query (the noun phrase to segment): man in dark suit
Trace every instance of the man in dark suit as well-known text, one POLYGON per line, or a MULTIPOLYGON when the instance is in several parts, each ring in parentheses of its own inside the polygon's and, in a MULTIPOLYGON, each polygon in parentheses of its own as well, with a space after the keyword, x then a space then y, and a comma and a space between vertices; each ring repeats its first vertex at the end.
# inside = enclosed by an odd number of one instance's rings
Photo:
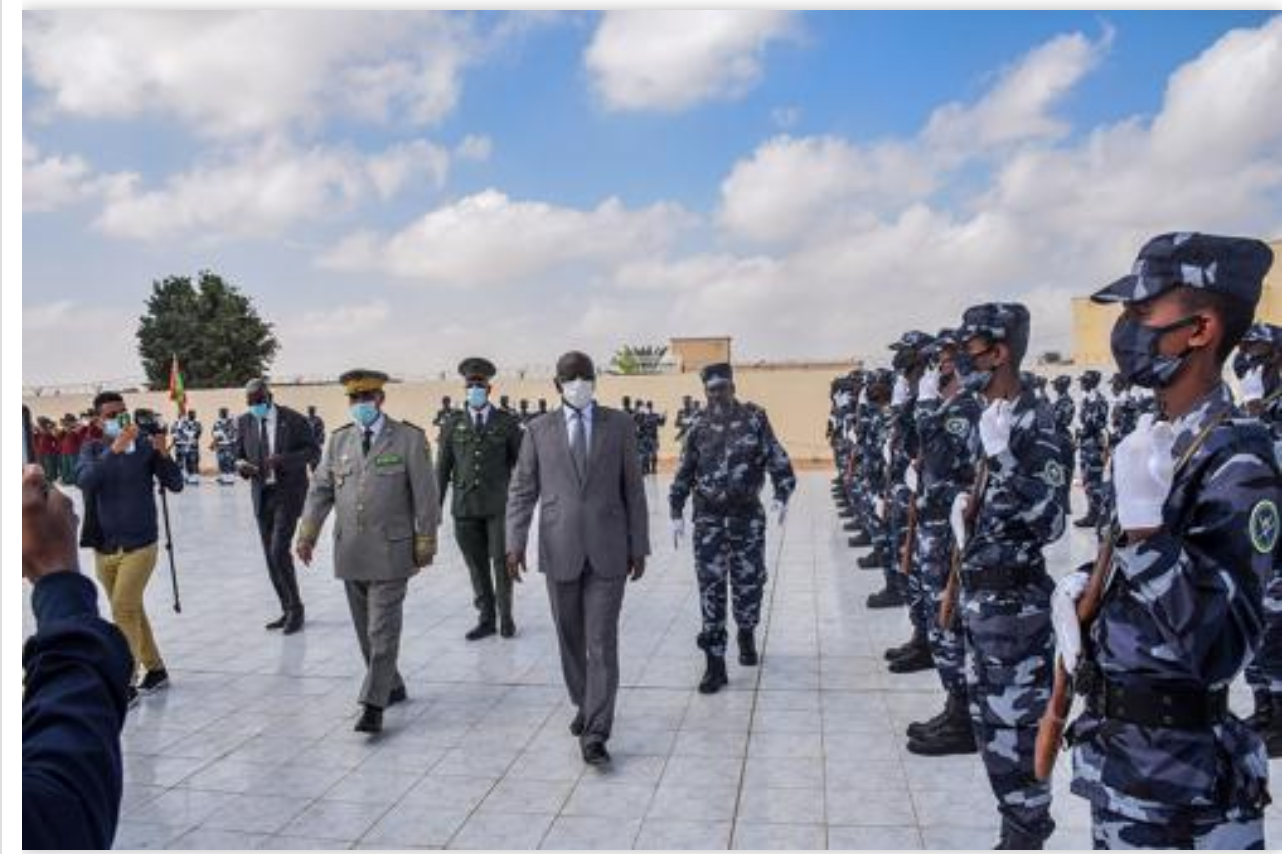
POLYGON ((594 404, 595 369, 589 356, 571 351, 557 360, 556 385, 565 403, 561 409, 529 423, 509 489, 506 521, 507 567, 514 580, 521 581, 534 507, 541 503, 538 569, 545 574, 567 690, 578 711, 569 728, 579 738, 584 761, 596 766, 610 761, 605 745, 611 733, 618 682, 618 624, 626 581, 641 579, 649 549, 647 504, 638 451, 635 423, 630 415, 594 404))
POLYGON ((291 553, 291 544, 308 492, 308 470, 319 462, 320 450, 313 428, 306 417, 291 408, 275 405, 266 379, 250 380, 245 389, 249 412, 238 417, 236 471, 251 482, 253 504, 271 581, 281 604, 282 615, 265 626, 268 630, 283 629, 284 634, 292 634, 303 628, 304 612, 291 553))
POLYGON ((469 570, 479 622, 465 634, 468 640, 479 640, 500 631, 504 638, 513 638, 516 629, 512 614, 512 583, 504 566, 504 532, 506 501, 511 472, 517 461, 523 434, 520 418, 490 404, 491 381, 498 371, 492 362, 478 356, 462 360, 458 369, 465 382, 465 406, 454 413, 441 430, 437 470, 438 495, 443 500, 450 485, 454 488, 452 509, 456 539, 469 570))

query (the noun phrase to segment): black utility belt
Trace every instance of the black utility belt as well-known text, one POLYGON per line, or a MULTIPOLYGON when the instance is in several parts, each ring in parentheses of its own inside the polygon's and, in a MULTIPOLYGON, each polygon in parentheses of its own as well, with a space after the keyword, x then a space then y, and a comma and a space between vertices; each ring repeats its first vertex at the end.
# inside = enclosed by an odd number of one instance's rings
POLYGON ((990 567, 973 570, 963 569, 960 574, 962 588, 967 591, 994 590, 1004 590, 1027 586, 1038 581, 1045 576, 1044 567, 1040 565, 1028 566, 990 567))
POLYGON ((1202 729, 1222 723, 1229 714, 1227 689, 1210 690, 1166 689, 1155 686, 1145 687, 1124 686, 1098 677, 1086 699, 1088 713, 1101 717, 1147 727, 1185 729, 1202 729))
POLYGON ((755 496, 739 498, 728 498, 716 500, 696 496, 693 503, 695 512, 713 515, 733 515, 746 512, 752 512, 762 507, 760 500, 755 496))

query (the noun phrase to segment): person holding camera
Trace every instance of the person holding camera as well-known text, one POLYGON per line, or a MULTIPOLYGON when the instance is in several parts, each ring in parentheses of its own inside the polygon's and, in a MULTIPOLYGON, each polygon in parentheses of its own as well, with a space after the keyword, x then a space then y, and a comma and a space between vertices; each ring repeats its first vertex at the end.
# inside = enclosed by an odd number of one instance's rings
POLYGON ((153 482, 172 492, 180 492, 184 485, 182 471, 169 453, 166 435, 156 422, 131 419, 121 394, 106 390, 94 398, 95 419, 103 431, 103 438, 91 440, 81 448, 74 477, 84 496, 85 518, 80 545, 94 549, 96 574, 110 600, 113 619, 128 640, 131 653, 144 672, 140 683, 129 687, 129 703, 135 704, 139 693, 148 694, 168 686, 169 678, 144 608, 144 592, 156 563, 158 550, 158 524, 153 482))

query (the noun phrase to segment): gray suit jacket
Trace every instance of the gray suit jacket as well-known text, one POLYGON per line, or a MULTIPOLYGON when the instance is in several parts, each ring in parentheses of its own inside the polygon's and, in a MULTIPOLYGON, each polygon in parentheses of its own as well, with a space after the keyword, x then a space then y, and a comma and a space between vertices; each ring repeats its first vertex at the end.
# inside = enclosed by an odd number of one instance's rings
POLYGON ((430 448, 423 430, 385 416, 386 421, 367 455, 362 453, 362 432, 351 425, 333 431, 320 464, 314 473, 300 525, 299 538, 315 541, 331 509, 334 513, 334 571, 339 579, 368 581, 405 579, 417 572, 412 562, 415 537, 436 538, 440 512, 430 448))
POLYGON ((559 409, 529 423, 509 489, 506 517, 506 540, 510 551, 526 551, 535 504, 541 504, 538 568, 556 580, 575 580, 589 560, 595 573, 605 578, 626 575, 629 559, 649 555, 648 513, 634 420, 620 411, 595 405, 586 482, 580 482, 571 457, 564 413, 559 409))

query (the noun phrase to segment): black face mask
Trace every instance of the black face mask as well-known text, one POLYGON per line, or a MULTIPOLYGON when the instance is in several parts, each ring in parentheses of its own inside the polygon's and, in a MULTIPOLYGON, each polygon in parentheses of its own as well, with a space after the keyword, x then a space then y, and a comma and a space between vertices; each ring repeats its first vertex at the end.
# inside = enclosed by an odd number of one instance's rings
POLYGON ((982 394, 990 384, 994 373, 992 369, 982 370, 977 367, 976 360, 992 351, 993 347, 991 346, 973 355, 965 349, 959 349, 954 355, 953 359, 956 372, 964 389, 971 392, 982 394))
POLYGON ((1187 326, 1201 325, 1201 316, 1193 315, 1168 325, 1160 327, 1149 327, 1133 319, 1124 316, 1117 321, 1111 336, 1111 349, 1120 372, 1127 383, 1153 389, 1167 387, 1186 362, 1193 348, 1186 347, 1181 353, 1173 356, 1161 355, 1158 351, 1158 345, 1165 335, 1187 326))
POLYGON ((916 363, 917 359, 914 351, 906 349, 901 349, 896 352, 892 360, 892 368, 898 372, 903 373, 907 373, 916 363))

